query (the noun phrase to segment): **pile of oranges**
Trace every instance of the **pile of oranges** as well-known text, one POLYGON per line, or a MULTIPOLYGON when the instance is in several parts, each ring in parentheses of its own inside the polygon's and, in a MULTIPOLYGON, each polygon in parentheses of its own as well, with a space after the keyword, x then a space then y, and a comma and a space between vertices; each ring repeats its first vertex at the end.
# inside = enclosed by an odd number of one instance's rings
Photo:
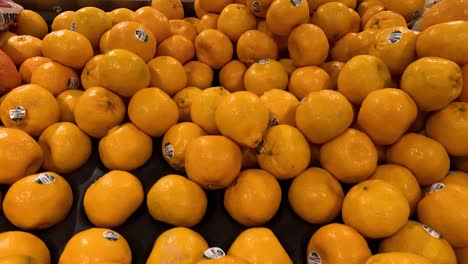
POLYGON ((194 0, 195 17, 185 17, 181 0, 153 0, 151 4, 134 10, 120 7, 109 12, 90 6, 57 14, 50 28, 38 13, 25 9, 18 17, 16 26, 0 35, 0 184, 10 185, 3 197, 2 210, 6 218, 20 230, 0 233, 0 263, 51 263, 49 249, 40 239, 27 232, 51 228, 64 220, 73 206, 73 192, 65 176, 84 166, 91 156, 93 141, 97 143, 100 160, 109 171, 89 186, 80 201, 89 220, 95 227, 80 232, 69 238, 58 263, 132 263, 132 251, 124 237, 111 229, 122 226, 145 201, 149 213, 155 220, 175 227, 159 235, 146 263, 262 263, 287 264, 293 262, 272 231, 264 227, 277 213, 282 199, 287 199, 294 212, 305 221, 322 227, 310 238, 305 254, 308 264, 384 264, 468 264, 468 80, 468 21, 466 0, 443 0, 425 7, 425 0, 216 0, 194 0), (203 220, 208 206, 206 191, 224 189, 224 207, 233 220, 246 227, 226 251, 210 247, 203 237, 191 229, 203 220), (148 163, 154 152, 162 156, 174 172, 157 180, 146 195, 141 182, 132 172, 148 163), (379 239, 378 252, 371 253, 367 239, 379 239), (282 193, 280 181, 291 181, 288 193, 282 193), (153 138, 161 137, 162 145, 153 150, 153 138))

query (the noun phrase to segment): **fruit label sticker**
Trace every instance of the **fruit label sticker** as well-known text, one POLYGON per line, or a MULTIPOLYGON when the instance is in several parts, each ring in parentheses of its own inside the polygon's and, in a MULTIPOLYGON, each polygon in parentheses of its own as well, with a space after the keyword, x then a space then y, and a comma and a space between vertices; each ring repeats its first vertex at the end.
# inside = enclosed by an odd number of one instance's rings
POLYGON ((19 122, 23 120, 25 118, 26 114, 26 110, 21 106, 18 106, 14 109, 9 110, 9 116, 12 121, 19 122))
POLYGON ((291 4, 296 7, 302 4, 303 0, 291 0, 291 4))
POLYGON ((430 226, 424 225, 422 225, 423 229, 430 235, 438 239, 442 238, 441 237, 441 235, 437 232, 429 227, 430 226))
POLYGON ((446 186, 442 183, 436 183, 432 185, 431 186, 429 190, 428 193, 429 194, 443 190, 445 187, 446 186))
POLYGON ((269 117, 269 121, 268 126, 270 128, 274 126, 279 125, 279 121, 275 116, 274 114, 270 113, 269 117))
POLYGON ((212 247, 208 249, 203 253, 203 258, 206 259, 218 259, 223 257, 227 255, 225 253, 221 248, 217 247, 212 247))
POLYGON ((174 157, 174 149, 173 145, 169 142, 167 142, 164 146, 164 153, 166 157, 170 159, 174 157))
POLYGON ((264 149, 264 145, 265 143, 263 139, 262 139, 256 148, 256 152, 258 155, 262 153, 263 153, 264 149))
POLYGON ((76 32, 77 28, 76 29, 76 25, 73 21, 70 25, 70 28, 71 30, 76 32))
POLYGON ((255 12, 261 12, 262 8, 261 4, 259 3, 261 2, 255 1, 252 4, 252 11, 255 12))
POLYGON ((271 60, 269 59, 262 59, 257 62, 260 64, 266 64, 271 60))
POLYGON ((148 34, 142 29, 136 29, 135 34, 136 38, 143 42, 147 42, 148 40, 148 34))
POLYGON ((77 79, 78 78, 72 77, 68 79, 68 83, 67 84, 70 90, 71 89, 77 89, 79 86, 79 80, 77 79))
POLYGON ((317 252, 313 251, 309 253, 307 261, 308 261, 307 264, 321 264, 322 262, 321 263, 321 258, 319 254, 317 252))
POLYGON ((398 30, 393 31, 390 35, 389 34, 388 41, 389 43, 394 44, 398 43, 401 40, 402 36, 402 32, 398 30))
POLYGON ((55 177, 53 175, 46 173, 41 173, 35 178, 36 183, 43 185, 52 184, 54 181, 55 183, 55 177))
POLYGON ((112 241, 116 241, 118 240, 120 236, 116 232, 112 231, 107 231, 103 232, 103 237, 108 240, 112 241))

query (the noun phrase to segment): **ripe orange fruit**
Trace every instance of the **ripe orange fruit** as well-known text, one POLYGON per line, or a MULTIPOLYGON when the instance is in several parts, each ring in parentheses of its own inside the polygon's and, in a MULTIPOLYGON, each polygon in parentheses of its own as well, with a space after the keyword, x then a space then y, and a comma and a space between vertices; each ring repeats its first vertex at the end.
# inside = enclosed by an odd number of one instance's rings
POLYGON ((325 34, 321 28, 312 24, 302 24, 294 29, 290 34, 288 38, 288 48, 290 56, 294 63, 295 67, 312 66, 317 66, 321 65, 325 61, 328 56, 329 49, 329 45, 325 34))
POLYGON ((299 104, 299 100, 292 94, 286 91, 278 89, 273 89, 262 94, 260 98, 263 102, 270 112, 270 125, 272 121, 280 124, 284 124, 294 126, 296 126, 295 116, 296 114, 296 110, 299 104))
POLYGON ((377 13, 370 18, 364 27, 364 30, 380 30, 395 27, 406 27, 407 25, 405 18, 401 15, 392 11, 385 10, 377 13))
POLYGON ((197 28, 197 33, 199 34, 205 30, 208 29, 217 29, 217 22, 219 18, 219 15, 215 13, 207 13, 201 17, 199 22, 198 22, 196 26, 197 28))
MULTIPOLYGON (((333 2, 333 0, 308 0, 309 4, 310 12, 312 15, 314 11, 320 6, 328 2, 333 2)), ((351 0, 341 0, 337 1, 340 2, 344 4, 350 8, 355 9, 357 4, 356 2, 360 2, 361 1, 351 0)))
POLYGON ((141 57, 146 63, 155 56, 156 52, 157 42, 155 37, 149 29, 142 25, 136 22, 132 21, 125 21, 117 24, 112 27, 109 31, 107 38, 107 50, 118 49, 125 49, 134 53, 141 57))
POLYGON ((86 6, 88 7, 83 7, 77 10, 73 16, 73 21, 71 25, 71 29, 81 34, 87 38, 95 49, 99 47, 99 41, 103 33, 110 29, 112 26, 112 20, 110 16, 104 11, 96 7, 90 6, 86 6))
POLYGON ((376 14, 382 11, 384 11, 387 9, 382 5, 375 5, 370 7, 362 14, 361 19, 361 28, 363 29, 369 20, 376 14))
POLYGON ((251 13, 247 6, 240 4, 229 4, 222 10, 217 21, 217 29, 221 31, 227 35, 232 42, 236 42, 243 33, 249 30, 256 29, 257 25, 256 17, 251 13))
POLYGON ((80 86, 80 79, 76 71, 69 67, 63 65, 57 62, 52 61, 44 63, 37 67, 32 74, 31 79, 31 84, 36 84, 46 88, 48 90, 55 96, 68 89, 78 89, 80 86))
POLYGON ((68 122, 75 123, 74 112, 75 107, 77 102, 79 98, 84 92, 83 90, 74 89, 72 90, 66 90, 56 96, 56 99, 59 104, 60 110, 60 121, 63 122, 68 122))
POLYGON ((133 10, 127 8, 122 7, 114 9, 107 13, 111 18, 113 26, 121 22, 128 21, 133 21, 135 17, 135 14, 133 10))
POLYGON ((398 4, 391 0, 382 0, 383 6, 388 10, 393 11, 400 14, 401 15, 408 21, 409 21, 414 18, 414 17, 416 13, 421 11, 424 9, 425 1, 423 0, 413 0, 407 1, 403 4, 398 4))
POLYGON ((428 137, 419 134, 411 133, 407 133, 401 137, 398 141, 387 150, 387 162, 401 165, 406 167, 411 170, 416 177, 421 186, 428 186, 441 180, 448 174, 450 163, 448 153, 440 143, 428 137))
POLYGON ((248 30, 240 36, 237 42, 236 47, 236 52, 238 59, 246 65, 249 66, 253 63, 258 61, 262 59, 271 59, 278 60, 278 48, 275 40, 262 31, 256 30, 248 30))
POLYGON ((307 256, 309 261, 320 261, 328 263, 345 264, 361 264, 371 256, 371 251, 364 237, 351 227, 343 224, 334 223, 323 226, 316 231, 309 240, 307 248, 307 256))
POLYGON ((199 0, 199 4, 201 9, 207 12, 219 13, 228 5, 233 3, 233 0, 221 0, 217 1, 203 0, 199 0))
POLYGON ((465 15, 464 10, 467 4, 464 0, 455 0, 457 1, 452 1, 441 3, 443 1, 434 2, 424 14, 421 20, 421 30, 424 30, 433 25, 453 21, 462 20, 466 20, 466 13, 465 15))
POLYGON ((360 55, 364 55, 368 54, 369 49, 371 45, 373 45, 375 39, 376 31, 365 30, 358 33, 350 32, 345 35, 337 41, 335 43, 331 49, 331 56, 332 60, 339 61, 345 63, 355 56, 360 55))
POLYGON ((174 58, 167 56, 158 56, 147 63, 151 76, 151 81, 150 85, 154 87, 158 87, 170 96, 174 96, 179 91, 186 87, 187 79, 184 67, 179 61, 174 58))
POLYGON ((303 102, 298 105, 295 114, 295 122, 297 127, 306 137, 309 141, 315 144, 323 144, 338 136, 347 130, 353 122, 354 116, 353 107, 345 97, 336 91, 328 90, 323 90, 321 91, 311 92, 303 102), (341 118, 335 118, 339 116, 341 118))
POLYGON ((277 89, 286 90, 288 83, 288 75, 281 63, 275 60, 271 59, 262 59, 252 64, 247 70, 244 75, 244 85, 246 90, 254 93, 260 96, 265 92, 273 89, 277 89))
POLYGON ((309 18, 309 9, 308 2, 305 0, 294 1, 288 0, 274 0, 269 7, 266 16, 266 23, 269 30, 273 33, 280 36, 288 36, 293 29, 298 26, 302 24, 307 22, 309 18))
POLYGON ((227 63, 232 59, 234 50, 233 45, 228 37, 222 32, 218 30, 214 29, 206 29, 197 36, 195 40, 195 45, 196 55, 199 61, 203 62, 207 64, 214 69, 219 69, 227 63))
POLYGON ((367 264, 372 264, 389 263, 393 264, 400 263, 423 264, 428 264, 432 263, 430 260, 424 257, 417 255, 413 253, 401 252, 390 252, 388 253, 379 253, 372 256, 364 263, 367 264))
POLYGON ((106 53, 110 50, 109 47, 109 38, 110 30, 107 30, 107 31, 103 33, 100 39, 99 44, 99 50, 101 54, 105 54, 106 53))
POLYGON ((197 18, 201 18, 207 13, 208 13, 207 11, 203 10, 200 6, 200 0, 194 0, 194 11, 196 15, 197 18))
POLYGON ((193 42, 183 36, 179 35, 173 35, 160 43, 157 49, 158 56, 168 56, 172 57, 176 59, 183 64, 191 60, 195 57, 195 48, 193 42))
POLYGON ((15 18, 16 24, 12 29, 12 32, 18 35, 30 35, 37 38, 42 39, 48 32, 48 26, 45 20, 41 15, 36 12, 32 10, 25 9, 15 18))
POLYGON ((0 94, 4 94, 17 87, 21 85, 21 75, 18 71, 15 65, 8 55, 6 54, 0 49, 0 67, 1 65, 0 72, 0 94))
POLYGON ((210 66, 202 62, 198 61, 190 61, 185 63, 183 67, 184 67, 187 77, 187 82, 186 87, 196 87, 201 89, 205 89, 211 87, 213 82, 214 73, 210 66))
POLYGON ((93 56, 93 47, 88 39, 79 33, 65 29, 52 32, 43 37, 41 49, 44 57, 50 58, 67 66, 77 69, 82 69, 85 65, 93 56))
POLYGON ((444 184, 449 184, 447 183, 453 184, 457 184, 467 189, 468 189, 468 173, 467 173, 460 171, 450 171, 446 177, 441 181, 440 182, 444 184))
POLYGON ((170 25, 170 29, 171 35, 180 35, 185 37, 191 41, 194 42, 197 35, 197 29, 196 25, 190 22, 180 19, 172 19, 174 20, 169 20, 170 25))
POLYGON ((151 6, 156 9, 162 13, 169 19, 183 19, 184 17, 184 9, 181 0, 152 0, 151 2, 151 6))
POLYGON ((238 91, 245 90, 244 79, 245 72, 247 71, 247 67, 239 60, 232 60, 223 66, 219 72, 219 79, 220 85, 230 92, 234 92, 238 91))
POLYGON ((292 73, 289 80, 288 88, 289 92, 293 94, 300 100, 308 96, 311 92, 323 90, 327 89, 331 89, 331 79, 327 72, 321 68, 317 66, 306 66, 304 67, 296 68, 292 73))
POLYGON ((140 23, 151 31, 156 39, 157 42, 159 43, 170 36, 171 36, 169 20, 165 15, 156 9, 150 6, 139 7, 135 12, 135 16, 134 21, 140 23))
POLYGON ((204 90, 200 93, 193 97, 192 101, 191 110, 191 120, 196 124, 203 128, 208 134, 220 134, 216 124, 215 117, 215 113, 217 108, 219 104, 224 98, 231 93, 222 87, 212 87, 204 90))
POLYGON ((43 64, 47 62, 52 62, 52 59, 40 56, 36 56, 38 57, 32 57, 25 60, 21 65, 19 69, 19 72, 21 75, 22 82, 28 84, 31 82, 31 77, 34 70, 38 68, 41 64, 43 64))
POLYGON ((191 108, 193 99, 200 93, 203 91, 200 88, 196 87, 190 87, 190 86, 183 89, 173 96, 173 99, 176 103, 179 109, 179 122, 186 122, 191 121, 191 108))
POLYGON ((0 249, 0 255, 3 259, 3 257, 18 255, 29 256, 31 257, 31 261, 35 261, 39 263, 50 263, 50 259, 51 259, 49 250, 44 242, 39 238, 33 234, 21 231, 7 231, 0 234, 0 245, 2 245, 0 249))
POLYGON ((51 26, 51 31, 57 31, 62 29, 66 29, 70 30, 71 28, 71 24, 73 21, 73 17, 75 13, 75 11, 71 10, 67 10, 56 15, 53 20, 51 26))
POLYGON ((399 89, 389 88, 383 88, 385 89, 376 90, 368 94, 361 105, 357 119, 358 124, 361 130, 367 134, 372 139, 374 143, 382 145, 389 145, 393 144, 404 134, 417 118, 417 107, 415 103, 407 93, 399 89))
POLYGON ((98 62, 104 58, 105 56, 104 54, 100 54, 93 57, 86 63, 84 68, 82 70, 80 78, 81 78, 81 84, 82 86, 85 90, 91 87, 98 86, 100 81, 98 77, 100 76, 97 74, 98 62))
POLYGON ((3 52, 5 52, 17 66, 21 65, 26 59, 38 56, 42 56, 41 44, 42 42, 40 39, 29 35, 19 35, 10 37, 6 43, 2 47, 3 52))

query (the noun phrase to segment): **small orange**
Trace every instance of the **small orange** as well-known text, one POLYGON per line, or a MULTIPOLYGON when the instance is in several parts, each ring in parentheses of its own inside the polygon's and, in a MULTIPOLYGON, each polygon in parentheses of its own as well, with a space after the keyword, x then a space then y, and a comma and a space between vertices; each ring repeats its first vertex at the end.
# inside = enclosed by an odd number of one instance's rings
POLYGON ((99 81, 98 77, 96 73, 96 69, 99 65, 98 66, 98 61, 103 59, 105 57, 104 54, 100 54, 93 57, 86 63, 84 68, 82 70, 80 78, 81 78, 81 84, 84 89, 87 89, 91 87, 98 86, 99 86, 99 81))
POLYGON ((26 59, 38 56, 42 56, 42 51, 41 49, 42 41, 38 38, 28 35, 16 35, 18 36, 13 36, 9 38, 7 42, 2 46, 2 50, 8 55, 15 64, 15 65, 20 66, 26 59))
POLYGON ((51 27, 51 31, 57 31, 63 29, 71 29, 71 24, 73 21, 73 17, 75 13, 76 12, 72 10, 68 10, 58 14, 55 17, 52 22, 51 27))
POLYGON ((168 56, 172 57, 176 59, 183 64, 191 60, 195 57, 195 48, 193 42, 187 38, 181 35, 174 35, 162 41, 158 46, 157 51, 158 56, 168 56))
POLYGON ((199 0, 199 2, 200 8, 207 12, 219 13, 228 5, 233 3, 235 1, 231 0, 221 0, 217 1, 205 0, 199 0))
POLYGON ((296 126, 295 116, 297 108, 299 104, 299 100, 295 96, 289 92, 283 90, 277 89, 273 89, 262 94, 260 98, 264 103, 270 112, 270 124, 273 118, 277 124, 285 124, 293 126, 296 126))
POLYGON ((273 33, 279 36, 288 36, 293 29, 301 24, 306 23, 309 19, 309 8, 307 0, 290 1, 292 0, 274 0, 269 7, 265 18, 266 24, 269 30, 273 33))
POLYGON ((46 244, 38 237, 30 233, 21 231, 5 231, 0 234, 0 244, 2 245, 0 249, 0 258, 17 255, 30 256, 32 262, 43 263, 51 263, 51 259, 49 250, 46 244))
POLYGON ((115 25, 121 22, 128 21, 133 21, 135 17, 135 14, 133 10, 127 8, 121 7, 122 8, 117 8, 107 13, 111 17, 112 21, 112 24, 115 25))
POLYGON ((291 75, 288 86, 288 90, 298 98, 298 100, 301 100, 309 95, 312 91, 318 91, 327 89, 331 89, 331 79, 327 72, 321 68, 317 66, 305 66, 307 67, 296 68, 291 75))
POLYGON ((199 22, 198 22, 196 26, 197 28, 197 33, 199 34, 205 30, 208 29, 217 29, 217 22, 219 18, 219 15, 215 13, 207 13, 201 17, 199 22))
POLYGON ((155 56, 156 52, 157 42, 155 37, 151 31, 146 27, 139 23, 132 21, 125 21, 117 24, 112 27, 109 31, 107 41, 107 50, 116 49, 125 49, 134 53, 141 57, 146 63, 155 56))
POLYGON ((236 47, 237 56, 239 60, 248 66, 257 61, 263 59, 272 59, 277 60, 279 56, 278 55, 278 47, 274 39, 267 34, 261 31, 257 30, 248 30, 240 36, 237 42, 236 47))
POLYGON ((202 91, 200 88, 196 87, 186 87, 178 92, 177 94, 173 96, 173 99, 176 103, 179 109, 179 121, 182 122, 186 122, 191 121, 191 109, 193 98, 197 96, 202 91))
POLYGON ((364 29, 368 21, 376 14, 387 9, 382 5, 374 5, 376 6, 372 6, 363 13, 361 17, 361 28, 364 29))
POLYGON ((162 13, 156 9, 150 6, 145 6, 140 8, 135 11, 135 16, 134 21, 140 23, 151 31, 156 39, 157 42, 159 43, 170 36, 171 36, 170 28, 170 24, 168 18, 162 13))
POLYGON ((220 134, 215 119, 215 113, 218 106, 222 100, 228 96, 230 92, 223 88, 224 87, 211 87, 203 90, 192 98, 191 111, 191 119, 194 123, 198 125, 209 134, 220 134))
POLYGON ((302 24, 294 29, 290 34, 288 38, 288 48, 290 56, 296 67, 313 66, 318 66, 325 62, 329 52, 329 46, 327 38, 322 29, 315 25, 311 24, 302 24))
POLYGON ((365 12, 369 9, 374 6, 383 6, 383 4, 382 0, 361 0, 360 2, 359 0, 358 6, 356 10, 357 10, 360 16, 363 16, 365 12))
POLYGON ((225 33, 229 37, 232 42, 236 42, 243 33, 249 30, 257 29, 257 23, 256 18, 250 11, 247 6, 240 4, 229 4, 221 12, 217 21, 217 29, 225 33))
POLYGON ((70 122, 75 123, 74 110, 77 102, 79 98, 84 92, 83 90, 74 89, 72 90, 66 90, 56 96, 56 99, 59 104, 60 110, 60 121, 63 122, 70 122))
POLYGON ((228 37, 222 32, 218 30, 214 29, 206 29, 197 36, 195 40, 195 45, 196 55, 199 61, 203 62, 207 64, 214 69, 219 69, 227 63, 232 59, 234 50, 233 45, 228 37))
POLYGON ((379 30, 394 27, 407 27, 406 21, 405 18, 401 15, 391 11, 385 10, 377 13, 371 17, 364 27, 364 30, 379 30))
POLYGON ((249 67, 245 73, 244 77, 244 81, 245 89, 258 95, 260 97, 263 93, 272 89, 277 89, 286 90, 288 83, 288 75, 281 63, 275 60, 271 59, 263 59, 254 63, 249 67))
POLYGON ((208 13, 207 11, 203 10, 200 6, 200 0, 194 0, 194 10, 197 18, 201 18, 207 13, 208 13))
POLYGON ((77 69, 82 69, 85 65, 94 55, 93 48, 89 40, 79 33, 69 30, 64 30, 53 31, 45 36, 42 41, 42 52, 44 57, 50 58, 67 66, 77 69))
POLYGON ((382 0, 383 6, 388 10, 393 11, 401 15, 408 21, 409 21, 414 18, 418 11, 419 12, 423 11, 424 7, 426 3, 425 0, 411 0, 407 1, 403 4, 398 4, 391 0, 382 0))
POLYGON ((151 76, 151 86, 160 88, 161 89, 170 96, 174 96, 179 91, 186 87, 187 79, 184 67, 179 61, 172 57, 166 56, 158 56, 147 63, 151 76))
POLYGON ((441 181, 441 183, 446 184, 457 184, 467 189, 468 189, 468 173, 467 173, 460 171, 450 171, 446 177, 441 181))
POLYGON ((109 39, 110 30, 107 30, 107 31, 103 33, 100 39, 99 44, 99 51, 102 53, 100 54, 104 54, 109 51, 109 43, 108 39, 109 39))
POLYGON ((156 9, 162 13, 169 19, 183 19, 184 17, 184 8, 182 4, 181 0, 152 0, 151 2, 151 6, 156 9))
POLYGON ((68 89, 76 89, 80 87, 80 79, 76 71, 69 67, 63 65, 57 62, 51 61, 53 62, 47 62, 42 64, 33 71, 31 78, 31 83, 39 85, 46 88, 48 90, 55 96, 68 89))
POLYGON ((331 79, 331 89, 333 90, 337 90, 338 86, 338 77, 342 68, 343 68, 344 64, 343 62, 337 61, 329 61, 319 66, 328 73, 331 79))
POLYGON ((180 19, 172 19, 174 20, 169 20, 170 26, 170 31, 172 35, 181 35, 192 41, 193 43, 197 35, 197 29, 196 25, 187 21, 180 19))
POLYGON ((237 60, 233 60, 228 63, 224 65, 221 69, 219 73, 219 82, 224 88, 230 92, 245 90, 244 81, 244 76, 247 68, 241 61, 237 60))
POLYGON ((46 21, 41 15, 36 12, 32 10, 24 9, 15 19, 17 25, 13 27, 11 31, 18 35, 30 35, 35 37, 41 39, 48 33, 48 26, 46 21))
POLYGON ((184 68, 187 76, 187 82, 186 86, 190 86, 195 87, 202 89, 208 88, 212 86, 213 81, 214 77, 214 73, 210 66, 202 62, 198 61, 190 61, 184 64, 184 68))
POLYGON ((52 62, 52 59, 44 57, 39 56, 37 57, 32 57, 25 60, 21 65, 19 69, 19 73, 21 74, 21 78, 23 82, 23 83, 28 84, 31 82, 31 77, 34 70, 38 68, 41 64, 43 64, 47 62, 52 62))
POLYGON ((337 41, 335 43, 331 49, 331 59, 337 61, 344 63, 348 61, 352 58, 358 55, 364 55, 368 54, 369 49, 374 43, 376 32, 377 31, 365 30, 358 33, 350 32, 345 35, 337 41))
POLYGON ((103 33, 110 29, 112 26, 112 20, 110 16, 104 11, 96 7, 90 6, 80 8, 76 11, 73 17, 73 21, 71 25, 71 30, 75 31, 81 34, 87 38, 95 49, 99 47, 99 41, 103 33))

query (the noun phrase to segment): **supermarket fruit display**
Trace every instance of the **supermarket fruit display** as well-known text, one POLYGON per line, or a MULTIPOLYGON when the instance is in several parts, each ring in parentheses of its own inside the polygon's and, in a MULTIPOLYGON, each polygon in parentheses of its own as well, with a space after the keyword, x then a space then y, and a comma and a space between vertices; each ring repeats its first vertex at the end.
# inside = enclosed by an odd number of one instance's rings
POLYGON ((3 18, 0 28, 0 241, 0 263, 80 264, 89 263, 187 263, 358 264, 395 263, 468 264, 468 51, 467 47, 468 25, 468 0, 408 1, 374 0, 198 0, 187 2, 179 0, 123 1, 98 0, 18 2, 0 0, 3 18))

